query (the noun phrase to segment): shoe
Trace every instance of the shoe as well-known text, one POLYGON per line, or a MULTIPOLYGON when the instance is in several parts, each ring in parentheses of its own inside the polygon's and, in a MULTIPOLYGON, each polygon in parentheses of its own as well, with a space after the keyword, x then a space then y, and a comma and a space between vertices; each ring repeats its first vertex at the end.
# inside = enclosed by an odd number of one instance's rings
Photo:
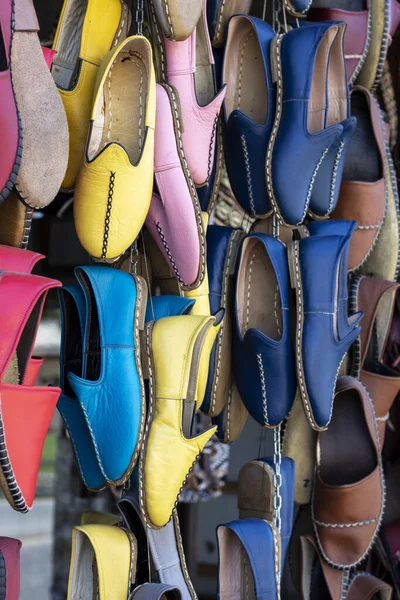
POLYGON ((218 599, 233 600, 239 598, 253 598, 259 600, 266 598, 280 599, 280 546, 279 533, 271 523, 260 519, 244 519, 217 526, 217 535, 219 559, 218 599))
POLYGON ((102 600, 117 600, 128 597, 135 578, 137 553, 137 542, 131 533, 117 526, 105 525, 86 525, 84 526, 74 527, 72 535, 72 550, 67 599, 74 600, 78 597, 82 600, 91 600, 95 598, 102 600))
MULTIPOLYGON (((273 522, 275 517, 274 500, 276 493, 276 483, 275 478, 276 466, 273 458, 261 458, 247 463, 240 469, 238 477, 238 506, 240 519, 257 518, 273 522)), ((292 531, 293 519, 295 463, 291 458, 283 457, 280 467, 281 471, 281 486, 280 491, 281 501, 280 518, 281 562, 283 570, 287 550, 292 531)))
POLYGON ((351 271, 358 269, 365 262, 372 250, 379 236, 385 216, 388 190, 388 184, 385 178, 385 125, 382 119, 379 105, 373 96, 363 88, 357 86, 352 89, 351 97, 352 113, 357 116, 357 125, 356 132, 351 142, 344 168, 344 177, 341 185, 338 204, 332 214, 332 219, 351 220, 357 221, 357 227, 353 234, 349 254, 349 267, 351 271), (362 161, 359 154, 362 153, 362 161))
POLYGON ((78 237, 85 250, 94 258, 113 261, 126 251, 137 237, 143 225, 150 206, 153 184, 154 162, 154 139, 156 92, 151 46, 147 39, 142 36, 129 37, 106 56, 101 65, 95 92, 85 159, 76 184, 74 199, 74 218, 78 237))
POLYGON ((358 325, 363 313, 357 313, 349 317, 347 309, 347 259, 351 235, 355 228, 356 223, 343 221, 313 223, 312 236, 298 241, 292 242, 288 249, 291 282, 296 294, 297 309, 296 350, 297 376, 305 413, 312 428, 318 431, 328 428, 331 416, 336 382, 341 364, 347 351, 360 333, 358 325), (342 232, 337 232, 340 227, 342 232))
POLYGON ((213 48, 222 48, 225 46, 228 23, 233 15, 244 15, 249 13, 251 8, 252 0, 207 0, 207 20, 210 37, 213 48))
POLYGON ((396 339, 397 335, 397 328, 396 317, 398 313, 398 304, 400 284, 378 278, 367 278, 361 276, 353 282, 350 299, 355 309, 364 312, 363 322, 359 339, 354 345, 352 370, 364 385, 372 399, 377 419, 381 449, 384 444, 386 425, 389 418, 389 412, 400 390, 400 371, 394 367, 398 354, 396 339))
POLYGON ((156 321, 162 318, 166 317, 184 315, 190 314, 196 301, 182 297, 170 295, 152 296, 148 298, 145 318, 145 322, 156 321))
POLYGON ((29 275, 37 263, 41 260, 45 258, 42 254, 18 248, 10 247, 6 245, 0 245, 0 271, 4 271, 29 275))
POLYGON ((148 324, 146 328, 146 342, 149 361, 150 387, 150 405, 139 469, 139 493, 141 509, 147 524, 153 528, 162 528, 169 522, 181 490, 196 459, 217 429, 212 427, 198 435, 192 435, 192 424, 195 411, 201 406, 204 396, 211 350, 220 326, 223 314, 215 317, 204 317, 191 315, 167 318, 148 324))
POLYGON ((211 215, 217 203, 219 196, 219 192, 222 179, 222 169, 224 157, 224 150, 221 119, 219 118, 216 129, 216 137, 214 158, 210 175, 208 181, 208 185, 204 186, 196 186, 197 193, 202 211, 211 215))
MULTIPOLYGON (((205 316, 211 316, 210 306, 209 285, 207 264, 206 260, 204 268, 204 272, 201 279, 201 283, 197 287, 185 289, 182 290, 185 297, 195 301, 194 305, 191 312, 192 315, 205 316)), ((203 231, 206 232, 208 228, 209 214, 203 211, 201 215, 202 219, 203 231)))
POLYGON ((290 15, 297 17, 304 17, 310 8, 312 4, 312 0, 284 0, 284 7, 290 15))
POLYGON ((241 235, 240 231, 211 224, 207 229, 207 264, 209 288, 209 298, 211 314, 216 314, 222 307, 225 312, 225 317, 218 334, 211 353, 207 384, 204 399, 202 406, 202 411, 212 417, 217 416, 221 413, 227 401, 232 381, 231 363, 232 359, 232 317, 235 283, 234 276, 241 235))
POLYGON ((375 540, 383 516, 385 492, 379 436, 373 404, 363 385, 352 377, 343 377, 338 380, 331 422, 327 431, 319 434, 317 450, 317 463, 314 481, 314 492, 312 505, 314 527, 319 549, 324 559, 332 566, 341 569, 354 567, 363 561, 368 554, 375 540))
POLYGON ((205 239, 200 207, 195 187, 188 168, 182 144, 182 128, 178 113, 178 100, 175 90, 169 86, 157 85, 157 98, 154 171, 158 192, 153 193, 150 209, 146 218, 146 226, 169 264, 180 284, 184 287, 196 287, 201 283, 204 273, 206 256, 205 239))
POLYGON ((126 38, 129 27, 130 17, 127 5, 120 0, 84 0, 64 0, 63 6, 52 48, 58 53, 53 61, 52 74, 62 100, 68 120, 69 136, 69 151, 68 166, 62 185, 66 192, 74 189, 78 174, 84 162, 86 142, 90 124, 94 91, 100 64, 111 48, 115 47, 126 38), (70 34, 73 28, 74 35, 70 34))
POLYGON ((294 400, 296 389, 294 353, 290 337, 289 314, 289 277, 286 248, 281 242, 272 237, 262 234, 251 234, 244 239, 241 246, 236 284, 235 309, 235 322, 233 348, 233 371, 240 395, 250 415, 260 424, 267 427, 276 427, 288 416, 294 400))
POLYGON ((172 42, 164 38, 166 61, 166 75, 168 84, 175 88, 178 95, 183 126, 182 135, 182 142, 190 173, 196 186, 208 186, 214 162, 217 125, 221 108, 227 88, 223 87, 217 94, 214 73, 214 61, 206 21, 206 0, 203 0, 203 11, 196 28, 188 39, 182 42, 172 42))
POLYGON ((229 444, 239 439, 244 428, 248 417, 248 412, 241 398, 236 384, 234 380, 232 380, 225 406, 221 413, 217 417, 213 417, 212 420, 213 425, 217 426, 216 435, 220 441, 226 444, 229 444))
POLYGON ((19 600, 20 596, 20 553, 22 544, 20 540, 8 537, 0 537, 0 597, 3 600, 19 600))
POLYGON ((183 5, 179 0, 151 0, 156 16, 164 34, 169 40, 178 41, 185 41, 193 32, 201 16, 203 5, 203 0, 191 0, 183 5))
POLYGON ((272 210, 268 196, 265 173, 265 164, 268 146, 275 114, 275 87, 272 81, 270 54, 271 41, 275 39, 275 33, 269 25, 260 19, 253 17, 239 15, 232 17, 229 23, 222 78, 223 83, 227 85, 227 91, 223 112, 225 124, 225 158, 228 175, 235 198, 246 213, 253 218, 263 218, 272 210))
POLYGON ((146 286, 142 279, 114 269, 98 266, 76 268, 75 274, 82 291, 77 293, 69 288, 60 292, 60 301, 63 318, 61 362, 61 379, 63 394, 57 406, 69 432, 84 483, 91 489, 100 489, 106 485, 122 485, 130 476, 140 451, 145 422, 145 402, 140 360, 139 329, 143 329, 146 306, 146 286), (125 311, 116 311, 111 308, 109 292, 111 287, 125 311), (97 466, 93 470, 93 452, 96 457, 97 466), (104 427, 105 423, 112 424, 114 428, 104 427))
POLYGON ((0 43, 3 49, 0 65, 0 113, 1 117, 0 126, 1 135, 0 140, 0 203, 4 201, 10 194, 15 184, 20 165, 22 149, 22 127, 14 90, 11 63, 11 56, 12 44, 15 31, 15 6, 13 0, 4 0, 0 6, 0 19, 2 26, 0 33, 0 43))
MULTIPOLYGON (((11 50, 12 84, 23 133, 23 145, 19 168, 15 183, 18 194, 25 204, 31 207, 40 209, 48 205, 57 195, 67 167, 68 157, 68 129, 66 115, 59 95, 45 60, 37 33, 39 26, 32 0, 13 0, 15 19, 11 50)), ((13 114, 9 111, 11 119, 13 114)))
POLYGON ((157 579, 162 585, 175 586, 179 589, 182 600, 198 600, 188 572, 182 541, 177 511, 173 510, 173 517, 165 527, 160 529, 151 529, 146 525, 140 510, 138 492, 132 491, 123 495, 118 503, 118 507, 123 517, 126 527, 134 534, 138 541, 138 563, 136 583, 140 585, 149 581, 149 561, 148 550, 150 554, 151 565, 156 572, 157 579))
MULTIPOLYGON (((0 485, 10 505, 19 512, 27 512, 32 508, 43 446, 61 389, 56 387, 32 386, 26 378, 28 365, 32 357, 32 352, 46 297, 49 290, 61 286, 60 282, 29 274, 3 271, 1 275, 0 288, 0 310, 4 319, 0 349, 2 357, 0 375, 1 410, 0 415, 0 485)), ((24 270, 28 271, 40 255, 28 254, 24 270)), ((19 250, 9 249, 13 253, 19 250)), ((23 261, 18 259, 21 266, 23 261)))
MULTIPOLYGON (((333 209, 340 181, 337 176, 344 148, 348 140, 352 122, 348 120, 349 110, 349 96, 343 49, 344 23, 325 23, 296 28, 278 38, 271 52, 271 58, 277 81, 277 97, 275 118, 267 152, 266 168, 267 188, 272 206, 280 221, 291 226, 299 226, 307 215, 319 170, 324 167, 324 177, 319 184, 324 193, 322 198, 327 212, 333 209)), ((321 191, 317 190, 320 198, 321 191)))
POLYGON ((390 41, 390 34, 391 8, 392 0, 376 0, 378 1, 368 3, 371 13, 370 23, 371 27, 370 34, 370 44, 366 58, 358 75, 356 80, 356 84, 361 85, 370 91, 374 91, 378 85, 382 75, 383 69, 387 54, 390 41))
POLYGON ((164 584, 154 583, 147 583, 143 585, 136 588, 129 597, 129 600, 181 600, 182 596, 178 588, 164 584))

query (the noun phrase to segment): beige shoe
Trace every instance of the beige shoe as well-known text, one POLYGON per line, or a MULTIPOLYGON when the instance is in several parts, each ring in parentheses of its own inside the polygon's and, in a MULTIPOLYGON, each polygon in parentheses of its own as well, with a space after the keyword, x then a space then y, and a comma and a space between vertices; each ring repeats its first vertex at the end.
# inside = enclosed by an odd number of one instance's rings
POLYGON ((157 18, 163 32, 168 39, 176 41, 185 41, 193 32, 201 15, 203 3, 202 0, 150 0, 153 5, 157 18))

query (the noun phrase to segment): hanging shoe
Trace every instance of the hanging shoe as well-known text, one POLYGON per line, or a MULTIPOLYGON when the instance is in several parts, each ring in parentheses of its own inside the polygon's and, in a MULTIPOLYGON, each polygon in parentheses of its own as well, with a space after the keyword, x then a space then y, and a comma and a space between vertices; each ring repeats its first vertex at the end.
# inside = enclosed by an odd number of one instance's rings
POLYGON ((223 83, 228 86, 223 111, 226 128, 225 137, 225 159, 228 174, 234 196, 245 212, 253 218, 266 217, 271 210, 266 184, 265 164, 270 136, 275 115, 275 87, 272 81, 270 54, 271 41, 275 39, 275 34, 270 26, 258 18, 238 15, 233 17, 229 23, 222 78, 223 83))
POLYGON ((218 119, 226 91, 225 85, 217 94, 214 71, 214 60, 206 22, 206 0, 203 0, 203 11, 196 28, 188 39, 182 42, 174 42, 164 39, 167 69, 167 83, 176 88, 178 95, 183 126, 182 137, 183 146, 189 169, 196 186, 208 186, 214 162, 216 143, 216 136, 218 119))
MULTIPOLYGON (((3 318, 2 339, 0 346, 1 361, 0 380, 1 403, 0 420, 0 484, 5 495, 11 506, 19 512, 28 512, 33 504, 42 450, 55 407, 61 390, 57 387, 33 386, 26 383, 27 368, 30 361, 45 300, 49 290, 62 285, 57 281, 23 273, 8 272, 2 271, 0 285, 0 310, 3 318)), ((30 253, 29 260, 31 264, 41 256, 30 253)), ((26 265, 28 272, 31 267, 26 265)))
POLYGON ((126 38, 130 22, 130 15, 127 5, 120 0, 65 0, 53 42, 53 48, 57 53, 53 61, 52 74, 59 91, 67 116, 69 132, 69 151, 68 166, 62 186, 65 191, 72 191, 75 186, 78 174, 84 162, 85 150, 91 115, 94 90, 100 64, 107 53, 126 38))
POLYGON ((336 381, 341 363, 347 351, 360 333, 358 324, 362 317, 362 313, 357 313, 349 317, 347 310, 347 259, 351 235, 356 225, 352 222, 340 221, 329 221, 312 224, 315 228, 312 236, 292 243, 288 249, 291 283, 296 292, 297 304, 296 355, 298 383, 306 415, 312 428, 318 430, 323 430, 328 426, 331 417, 336 381))
POLYGON ((154 141, 156 90, 151 45, 142 35, 128 38, 106 56, 101 65, 94 98, 90 131, 87 143, 85 160, 77 181, 74 199, 74 218, 78 237, 85 250, 94 258, 113 261, 125 252, 137 237, 145 221, 150 205, 153 184, 154 164, 154 141))
POLYGON ((217 426, 216 435, 221 442, 228 444, 238 440, 245 426, 248 416, 248 412, 242 400, 235 382, 233 378, 231 384, 224 408, 218 416, 212 418, 212 423, 217 426))
POLYGON ((306 15, 312 4, 312 0, 284 0, 284 7, 290 15, 297 17, 303 17, 306 15))
POLYGON ((168 295, 152 296, 148 298, 145 318, 145 322, 154 321, 166 317, 184 315, 190 314, 195 304, 195 300, 193 300, 179 296, 168 295))
POLYGON ((356 83, 374 92, 378 85, 382 75, 383 69, 387 54, 390 41, 391 8, 392 0, 375 0, 368 3, 371 13, 370 24, 371 28, 370 33, 370 43, 367 55, 360 71, 356 79, 356 83))
POLYGON ((196 459, 217 429, 211 428, 196 436, 191 435, 194 413, 202 405, 206 384, 211 350, 224 314, 219 314, 215 317, 205 317, 190 315, 162 319, 146 326, 146 340, 149 363, 150 387, 150 405, 140 463, 139 478, 139 494, 142 511, 147 523, 153 528, 163 528, 170 519, 182 488, 196 459))
POLYGON ((332 566, 341 569, 355 567, 366 558, 376 538, 382 519, 385 501, 385 489, 378 429, 373 404, 363 385, 352 377, 343 377, 338 380, 331 422, 328 430, 319 434, 317 450, 317 463, 314 480, 314 493, 312 501, 314 529, 322 556, 332 566))
POLYGON ((181 594, 178 588, 170 585, 155 583, 146 583, 136 588, 129 597, 129 600, 181 600, 182 598, 181 594))
POLYGON ((9 246, 20 248, 26 248, 29 240, 29 236, 31 229, 33 213, 34 211, 23 203, 14 189, 0 205, 0 243, 9 246))
POLYGON ((185 41, 193 32, 201 16, 203 5, 203 0, 186 0, 183 4, 181 0, 150 0, 153 6, 159 23, 165 36, 170 40, 177 41, 185 41))
MULTIPOLYGON (((318 187, 322 186, 324 194, 318 193, 326 205, 325 210, 333 209, 331 191, 332 181, 336 181, 342 154, 349 137, 351 122, 348 118, 349 111, 348 86, 343 51, 343 40, 346 24, 340 23, 314 24, 297 28, 278 38, 271 51, 273 70, 273 80, 277 79, 277 108, 267 153, 266 168, 267 188, 274 211, 281 222, 291 226, 299 226, 306 217, 318 173, 325 161, 324 176, 318 187)), ((336 190, 333 197, 333 205, 336 197, 336 190)))
POLYGON ((0 597, 4 600, 20 600, 20 553, 22 544, 20 540, 8 537, 0 537, 0 597))
POLYGON ((218 599, 233 600, 240 598, 244 598, 280 600, 280 546, 279 533, 272 524, 261 519, 244 519, 217 526, 217 536, 219 555, 218 599))
POLYGON ((233 15, 244 15, 249 13, 252 5, 252 0, 207 0, 207 16, 208 28, 213 48, 222 48, 225 46, 228 23, 233 15))
POLYGON ((154 171, 158 192, 154 192, 146 221, 146 225, 182 287, 194 288, 201 284, 204 274, 206 257, 205 236, 200 207, 195 187, 189 171, 182 144, 182 126, 178 112, 178 99, 175 90, 169 86, 157 85, 157 97, 154 171))
POLYGON ((276 427, 289 415, 295 397, 296 386, 294 354, 289 329, 289 275, 286 248, 278 239, 262 234, 252 234, 243 239, 239 260, 236 286, 235 309, 235 328, 233 346, 233 366, 234 376, 242 399, 251 416, 260 424, 267 427, 276 427))
POLYGON ((73 528, 72 536, 72 549, 67 599, 92 600, 96 597, 100 600, 120 600, 127 598, 133 585, 136 571, 137 551, 137 542, 133 535, 128 531, 116 526, 106 525, 86 525, 73 528))
POLYGON ((140 451, 145 421, 145 402, 140 360, 139 328, 143 330, 147 296, 145 284, 140 278, 111 268, 93 267, 79 267, 74 271, 82 291, 69 288, 60 292, 60 300, 63 317, 63 333, 61 357, 61 379, 63 391, 58 406, 70 435, 83 480, 89 489, 98 489, 108 485, 121 485, 129 478, 140 451), (124 307, 124 312, 110 310, 110 288, 124 307), (113 427, 114 434, 110 434, 110 423, 113 427))

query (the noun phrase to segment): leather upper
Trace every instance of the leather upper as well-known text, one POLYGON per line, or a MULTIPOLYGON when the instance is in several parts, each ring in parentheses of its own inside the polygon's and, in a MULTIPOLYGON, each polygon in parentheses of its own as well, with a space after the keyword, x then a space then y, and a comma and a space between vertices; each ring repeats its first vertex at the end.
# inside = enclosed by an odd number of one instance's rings
POLYGON ((17 600, 20 596, 20 553, 22 544, 20 540, 8 537, 0 537, 0 550, 4 558, 6 573, 6 593, 5 600, 17 600))
MULTIPOLYGON (((69 154, 68 167, 63 183, 63 188, 67 190, 74 188, 78 174, 84 160, 85 149, 91 114, 95 84, 101 62, 116 41, 117 45, 126 35, 127 21, 127 9, 123 12, 123 5, 120 0, 88 0, 87 7, 81 31, 73 33, 80 35, 79 61, 79 73, 76 82, 66 89, 59 85, 59 90, 67 116, 69 132, 69 154)), ((68 59, 68 43, 71 38, 70 29, 78 15, 73 14, 73 0, 65 0, 57 28, 52 48, 57 51, 58 55, 54 62, 52 70, 53 75, 57 82, 56 70, 68 59)))
POLYGON ((159 23, 166 37, 171 40, 178 41, 184 41, 191 35, 196 26, 201 14, 203 6, 203 0, 154 0, 153 5, 159 23))
MULTIPOLYGON (((275 38, 275 34, 270 26, 259 18, 238 15, 233 17, 229 22, 227 42, 225 54, 222 80, 224 84, 228 84, 228 93, 231 88, 235 89, 241 86, 241 72, 236 70, 240 54, 245 47, 243 40, 255 35, 261 54, 267 94, 267 113, 265 122, 261 124, 254 120, 251 115, 238 108, 234 109, 228 114, 226 101, 223 112, 226 126, 225 133, 225 160, 230 182, 236 199, 244 210, 253 217, 266 215, 271 209, 267 190, 265 172, 265 163, 268 145, 275 112, 275 106, 276 96, 271 74, 270 53, 271 40, 275 38)), ((242 95, 255 93, 250 89, 242 88, 242 95)))
POLYGON ((220 48, 224 46, 225 42, 227 26, 230 19, 233 15, 241 15, 248 14, 251 8, 252 0, 232 0, 228 2, 220 0, 207 0, 207 16, 208 28, 213 48, 220 48))
POLYGON ((304 16, 307 12, 312 4, 312 0, 285 0, 284 4, 289 13, 296 16, 304 16))
POLYGON ((200 208, 194 184, 187 169, 186 162, 180 144, 180 134, 173 116, 175 92, 158 85, 157 92, 156 126, 155 135, 155 156, 154 169, 158 192, 153 194, 149 212, 146 219, 146 225, 162 253, 181 284, 186 286, 195 285, 201 275, 201 264, 204 260, 204 233, 201 225, 200 208))
POLYGON ((0 271, 6 271, 10 272, 30 274, 38 261, 43 259, 44 255, 31 251, 4 245, 0 245, 0 271))
POLYGON ((183 315, 190 313, 196 301, 179 296, 167 295, 162 295, 160 296, 154 296, 148 299, 145 317, 145 321, 155 321, 165 317, 183 315))

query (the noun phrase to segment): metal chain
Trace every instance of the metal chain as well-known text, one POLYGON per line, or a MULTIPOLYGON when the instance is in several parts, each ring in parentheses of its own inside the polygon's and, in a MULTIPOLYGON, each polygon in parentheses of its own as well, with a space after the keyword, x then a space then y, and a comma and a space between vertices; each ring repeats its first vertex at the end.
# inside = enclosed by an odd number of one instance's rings
POLYGON ((137 35, 143 35, 144 12, 144 0, 137 0, 136 20, 137 26, 137 35))
POLYGON ((281 426, 279 426, 274 428, 274 464, 275 468, 274 481, 275 492, 274 497, 274 523, 277 529, 281 532, 281 509, 282 505, 281 488, 282 484, 281 467, 282 458, 281 441, 281 426))
POLYGON ((273 28, 274 32, 278 35, 280 33, 281 29, 280 14, 282 8, 281 1, 282 0, 273 0, 272 6, 273 20, 273 28))

